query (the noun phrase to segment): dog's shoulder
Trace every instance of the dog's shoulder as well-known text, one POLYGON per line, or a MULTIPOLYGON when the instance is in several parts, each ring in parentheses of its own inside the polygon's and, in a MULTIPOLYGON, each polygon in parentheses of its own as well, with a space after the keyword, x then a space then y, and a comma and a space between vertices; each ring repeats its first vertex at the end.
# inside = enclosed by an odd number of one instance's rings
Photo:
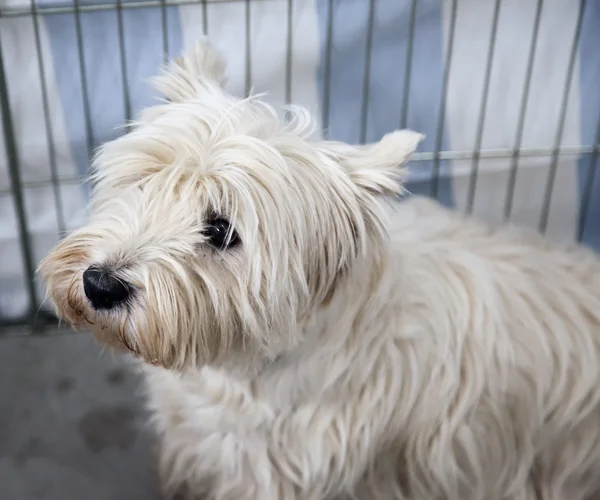
POLYGON ((390 220, 390 239, 395 252, 399 258, 422 260, 421 256, 434 257, 438 262, 449 261, 506 267, 526 269, 536 269, 547 274, 549 268, 555 273, 560 269, 589 277, 594 276, 596 281, 600 284, 600 259, 594 251, 574 242, 570 243, 559 242, 545 236, 530 228, 505 223, 491 224, 446 207, 433 200, 422 197, 414 196, 399 203, 391 209, 390 220))
POLYGON ((423 243, 431 243, 442 240, 452 240, 452 234, 467 231, 471 232, 483 229, 480 222, 466 218, 457 212, 432 199, 421 196, 412 196, 403 200, 388 206, 389 232, 392 241, 397 244, 405 244, 410 243, 416 245, 423 243))

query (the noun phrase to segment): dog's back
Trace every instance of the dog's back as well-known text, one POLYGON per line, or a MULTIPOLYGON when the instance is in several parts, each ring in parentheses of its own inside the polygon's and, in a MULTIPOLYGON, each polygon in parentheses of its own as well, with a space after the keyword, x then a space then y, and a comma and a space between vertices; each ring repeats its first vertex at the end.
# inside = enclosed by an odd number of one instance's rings
POLYGON ((392 215, 391 239, 398 261, 403 310, 400 336, 418 359, 415 384, 421 392, 401 441, 406 481, 416 498, 511 498, 580 499, 599 487, 600 459, 600 261, 591 251, 575 245, 567 246, 554 243, 532 232, 504 226, 492 227, 450 211, 429 200, 416 198, 403 202, 392 215))

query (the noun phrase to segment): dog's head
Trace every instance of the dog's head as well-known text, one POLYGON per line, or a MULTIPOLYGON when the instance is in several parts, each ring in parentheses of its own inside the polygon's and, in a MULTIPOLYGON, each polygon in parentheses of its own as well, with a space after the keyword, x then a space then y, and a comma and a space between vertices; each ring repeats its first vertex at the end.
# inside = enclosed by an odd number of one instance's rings
POLYGON ((294 109, 289 120, 280 120, 272 108, 257 98, 237 99, 223 91, 224 66, 216 50, 203 41, 186 55, 169 65, 156 82, 167 101, 145 111, 129 133, 103 146, 94 160, 94 187, 89 224, 64 238, 39 267, 59 315, 75 326, 91 329, 104 343, 127 348, 151 363, 179 369, 190 364, 220 363, 233 356, 272 357, 299 341, 297 324, 330 299, 341 276, 369 254, 371 248, 385 246, 386 232, 376 198, 380 195, 397 195, 401 190, 402 167, 422 137, 410 131, 394 132, 372 146, 356 146, 308 139, 314 129, 310 117, 303 110, 294 109))

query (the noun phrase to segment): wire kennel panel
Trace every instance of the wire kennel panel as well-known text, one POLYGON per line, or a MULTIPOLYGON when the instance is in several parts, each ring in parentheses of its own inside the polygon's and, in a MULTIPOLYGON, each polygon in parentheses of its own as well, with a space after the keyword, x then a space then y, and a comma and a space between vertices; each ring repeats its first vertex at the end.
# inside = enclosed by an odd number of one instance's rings
POLYGON ((229 89, 239 95, 266 91, 274 105, 293 103, 308 107, 317 117, 326 137, 355 143, 375 141, 392 129, 410 127, 427 135, 412 163, 408 189, 494 222, 509 219, 566 240, 578 240, 600 249, 600 181, 597 174, 600 139, 600 2, 578 0, 113 0, 0 0, 0 261, 0 329, 5 332, 39 332, 56 323, 34 274, 38 263, 60 236, 84 223, 88 187, 86 183, 90 155, 96 147, 126 131, 123 126, 154 100, 147 81, 167 58, 175 56, 205 33, 223 52, 230 66, 229 89))

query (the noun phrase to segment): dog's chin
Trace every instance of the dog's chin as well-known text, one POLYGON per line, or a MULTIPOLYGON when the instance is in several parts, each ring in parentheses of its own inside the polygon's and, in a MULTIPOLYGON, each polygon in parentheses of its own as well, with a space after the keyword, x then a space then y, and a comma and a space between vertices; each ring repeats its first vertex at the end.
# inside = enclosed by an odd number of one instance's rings
POLYGON ((119 352, 132 354, 138 358, 142 357, 141 353, 133 346, 132 342, 128 340, 127 334, 117 327, 107 322, 97 321, 98 322, 86 324, 86 326, 96 339, 100 343, 104 346, 119 352))
POLYGON ((65 321, 72 329, 81 332, 90 331, 100 344, 121 353, 127 353, 151 363, 157 364, 157 360, 149 356, 144 356, 134 344, 128 331, 128 314, 109 312, 95 311, 83 293, 82 287, 70 285, 67 293, 51 294, 62 298, 54 300, 56 309, 61 321, 65 321))
POLYGON ((104 346, 119 353, 131 355, 138 360, 152 365, 170 369, 174 368, 172 359, 163 358, 154 352, 150 352, 147 346, 139 344, 135 339, 135 335, 128 329, 132 327, 129 314, 125 312, 121 313, 107 312, 97 312, 90 308, 90 313, 94 313, 95 320, 92 322, 86 322, 84 328, 88 329, 99 343, 104 346))

